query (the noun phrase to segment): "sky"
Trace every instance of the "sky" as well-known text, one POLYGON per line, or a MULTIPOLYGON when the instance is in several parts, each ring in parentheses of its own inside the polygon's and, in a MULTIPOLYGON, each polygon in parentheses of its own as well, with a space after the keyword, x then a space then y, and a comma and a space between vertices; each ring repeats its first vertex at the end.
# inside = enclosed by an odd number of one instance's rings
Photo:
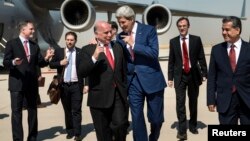
MULTIPOLYGON (((183 9, 203 12, 223 15, 227 15, 240 16, 243 4, 243 0, 158 0, 159 3, 163 4, 171 10, 171 8, 183 9)), ((188 17, 190 21, 190 26, 189 33, 195 35, 200 36, 204 45, 213 45, 222 42, 223 38, 221 32, 221 27, 222 25, 221 18, 215 18, 193 17, 188 17)), ((174 37, 180 35, 176 27, 176 22, 179 16, 172 16, 172 24, 170 28, 167 32, 163 34, 158 36, 159 40, 159 45, 164 47, 169 45, 169 40, 174 37)), ((246 15, 247 20, 242 20, 242 31, 241 36, 243 40, 249 41, 250 35, 250 0, 246 0, 246 15)), ((77 47, 81 47, 87 44, 89 40, 91 40, 94 36, 93 31, 93 27, 89 30, 81 33, 77 33, 78 37, 77 47)), ((97 13, 96 20, 107 20, 107 13, 97 13)), ((59 46, 65 46, 64 38, 64 34, 59 42, 59 46)), ((137 1, 150 4, 152 0, 139 0, 137 1)), ((137 21, 141 22, 142 17, 139 13, 136 16, 137 21)), ((112 16, 112 20, 116 21, 114 13, 112 16)), ((64 33, 69 30, 65 28, 64 33)), ((119 33, 121 30, 119 28, 119 33)), ((129 1, 131 0, 126 0, 129 1)))

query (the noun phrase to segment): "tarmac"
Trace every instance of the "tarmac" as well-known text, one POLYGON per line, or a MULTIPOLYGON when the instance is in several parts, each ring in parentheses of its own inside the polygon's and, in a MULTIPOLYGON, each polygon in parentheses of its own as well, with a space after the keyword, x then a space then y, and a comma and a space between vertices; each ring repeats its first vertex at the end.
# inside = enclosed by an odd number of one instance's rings
MULTIPOLYGON (((61 102, 56 105, 50 103, 49 98, 47 94, 47 89, 49 84, 52 79, 53 75, 56 75, 55 71, 48 68, 42 68, 42 75, 46 78, 45 83, 45 87, 40 87, 39 89, 42 103, 47 106, 44 108, 38 108, 38 134, 37 141, 67 141, 66 136, 65 126, 64 119, 64 114, 61 102)), ((164 104, 164 110, 165 122, 163 123, 159 141, 174 141, 179 140, 176 138, 177 132, 177 125, 178 125, 175 107, 176 106, 175 93, 174 88, 165 87, 164 104)), ((206 103, 206 81, 200 86, 200 90, 198 102, 198 128, 199 134, 195 135, 187 131, 188 139, 187 141, 207 141, 207 131, 208 125, 213 124, 218 124, 218 114, 215 112, 209 112, 206 103)), ((1 140, 8 141, 12 141, 11 120, 11 116, 10 95, 8 89, 8 74, 2 74, 1 72, 0 77, 0 136, 1 140)), ((86 93, 83 98, 82 109, 82 132, 81 136, 83 141, 97 141, 93 124, 89 109, 86 105, 88 95, 86 93)), ((167 77, 168 57, 169 49, 160 49, 159 58, 162 69, 167 82, 167 77)), ((23 110, 23 117, 24 139, 25 141, 27 138, 28 131, 27 116, 27 110, 23 110)), ((204 47, 206 57, 208 63, 210 58, 209 55, 212 47, 204 47)), ((133 141, 132 134, 132 127, 130 127, 129 132, 127 137, 127 141, 133 141)), ((188 98, 186 100, 186 105, 187 119, 189 119, 188 98)), ((145 106, 144 111, 147 122, 146 112, 147 108, 145 106)), ((149 124, 147 121, 148 133, 150 132, 149 124)), ((132 122, 130 116, 128 121, 132 122)))

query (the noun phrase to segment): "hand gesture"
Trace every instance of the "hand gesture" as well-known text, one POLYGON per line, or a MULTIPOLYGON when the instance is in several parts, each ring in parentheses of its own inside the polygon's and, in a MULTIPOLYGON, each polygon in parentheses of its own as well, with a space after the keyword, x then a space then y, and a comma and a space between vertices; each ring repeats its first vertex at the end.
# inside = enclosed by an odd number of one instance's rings
POLYGON ((104 48, 103 45, 97 44, 95 51, 93 55, 93 57, 97 60, 98 60, 99 54, 102 52, 104 52, 104 48))
POLYGON ((51 56, 54 56, 54 48, 50 47, 49 47, 46 52, 45 60, 48 60, 53 57, 51 56))
POLYGON ((133 46, 134 42, 134 40, 132 34, 130 35, 121 35, 121 37, 122 37, 124 42, 129 45, 132 46, 133 46))
POLYGON ((17 57, 17 58, 14 59, 14 64, 17 65, 21 65, 23 60, 23 59, 17 57))
POLYGON ((61 66, 66 66, 69 62, 67 58, 65 58, 61 60, 60 63, 61 66))

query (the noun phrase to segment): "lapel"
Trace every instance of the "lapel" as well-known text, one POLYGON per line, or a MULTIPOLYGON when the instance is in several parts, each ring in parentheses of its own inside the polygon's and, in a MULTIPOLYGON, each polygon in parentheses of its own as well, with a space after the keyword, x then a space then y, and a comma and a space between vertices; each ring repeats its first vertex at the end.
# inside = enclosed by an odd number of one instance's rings
POLYGON ((227 50, 227 42, 223 42, 225 43, 222 43, 221 51, 221 55, 219 56, 221 56, 220 60, 221 58, 221 63, 225 65, 225 69, 228 70, 229 74, 232 73, 233 73, 230 62, 227 50))
POLYGON ((118 48, 117 49, 116 45, 112 40, 111 42, 111 47, 113 51, 114 59, 113 57, 114 61, 114 65, 115 63, 114 68, 115 71, 116 67, 118 64, 119 59, 117 58, 119 58, 118 55, 119 57, 118 48))
POLYGON ((141 34, 142 36, 142 31, 143 31, 141 23, 137 22, 137 26, 138 24, 135 36, 135 45, 136 43, 136 42, 142 40, 141 38, 142 38, 141 34))
POLYGON ((30 53, 30 63, 32 61, 33 57, 37 56, 33 54, 35 54, 35 49, 36 49, 33 42, 29 40, 29 43, 30 47, 29 45, 30 53))
POLYGON ((76 62, 76 66, 78 66, 80 62, 79 63, 80 58, 79 60, 80 54, 80 49, 76 47, 75 46, 76 52, 75 60, 76 62))
POLYGON ((15 41, 17 41, 17 45, 19 46, 21 53, 22 51, 22 56, 25 56, 25 52, 24 47, 22 42, 19 38, 15 41))
POLYGON ((179 55, 178 59, 179 57, 182 61, 182 52, 181 47, 182 47, 180 43, 180 38, 181 37, 177 36, 174 41, 176 43, 173 43, 177 46, 175 47, 177 51, 177 54, 179 55))
POLYGON ((243 62, 243 60, 247 54, 246 55, 247 51, 247 47, 245 46, 245 42, 242 40, 241 50, 240 51, 238 59, 236 66, 235 73, 237 70, 237 69, 241 62, 243 62))
POLYGON ((191 59, 192 57, 193 56, 194 56, 193 52, 194 46, 194 42, 195 42, 192 36, 192 35, 189 34, 189 47, 188 45, 189 50, 188 48, 189 54, 189 60, 191 64, 192 64, 191 60, 193 59, 191 59))

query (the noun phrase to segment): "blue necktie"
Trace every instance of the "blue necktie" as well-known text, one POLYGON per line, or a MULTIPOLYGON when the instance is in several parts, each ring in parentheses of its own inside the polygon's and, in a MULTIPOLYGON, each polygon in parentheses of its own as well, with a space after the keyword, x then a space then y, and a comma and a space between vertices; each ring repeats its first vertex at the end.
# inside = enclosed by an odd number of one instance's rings
POLYGON ((68 57, 68 61, 69 61, 67 66, 67 70, 65 80, 63 81, 68 82, 72 81, 71 80, 71 76, 72 66, 72 51, 70 51, 70 53, 68 57))

